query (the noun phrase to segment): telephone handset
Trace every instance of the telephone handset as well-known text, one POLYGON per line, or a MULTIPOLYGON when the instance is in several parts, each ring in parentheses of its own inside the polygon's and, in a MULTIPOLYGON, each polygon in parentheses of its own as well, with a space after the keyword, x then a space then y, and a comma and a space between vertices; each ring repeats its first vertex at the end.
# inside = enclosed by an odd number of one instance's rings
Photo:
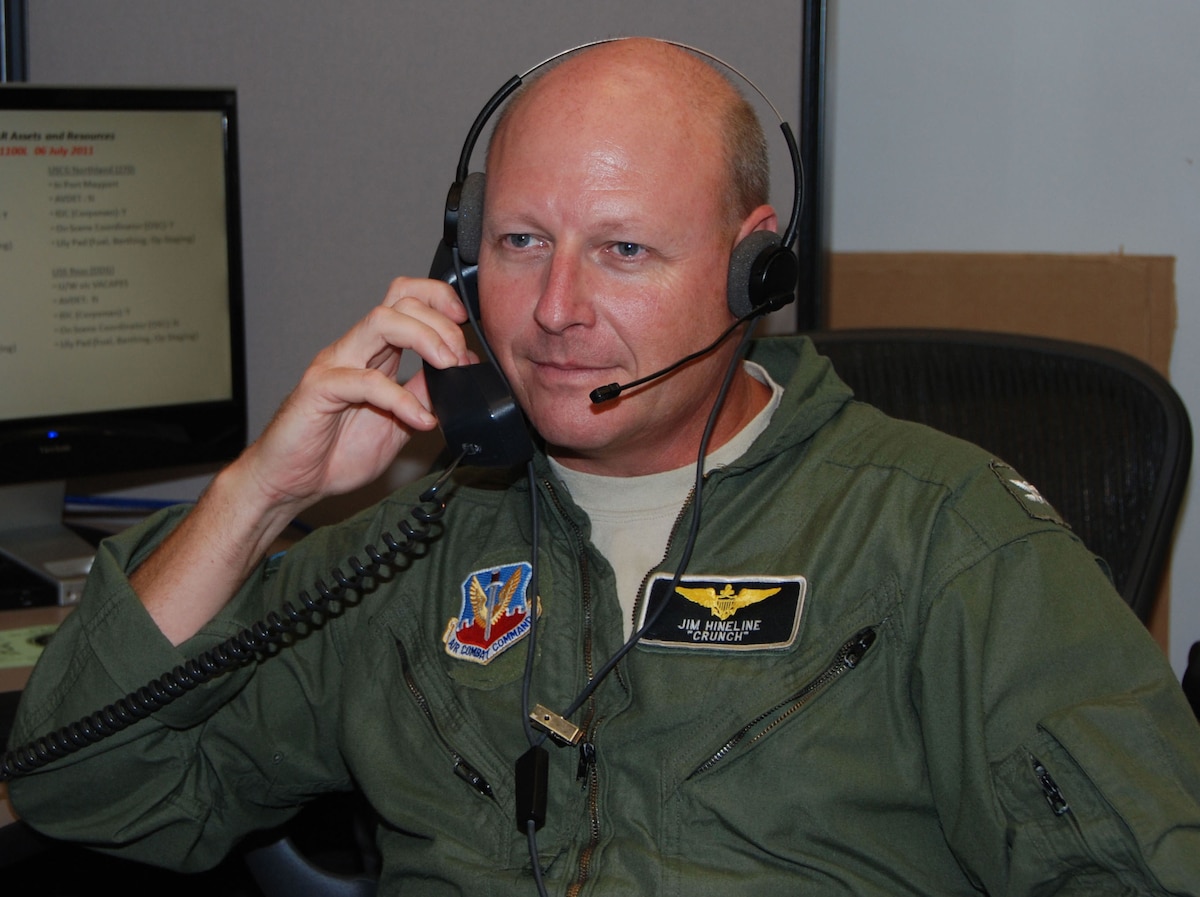
MULTIPOLYGON (((532 457, 533 444, 523 413, 517 404, 496 364, 489 360, 466 366, 438 369, 425 362, 424 368, 431 401, 450 453, 456 456, 462 452, 464 464, 493 467, 509 467, 525 463, 532 457)), ((472 324, 476 324, 475 280, 477 267, 456 264, 451 251, 440 242, 430 272, 430 277, 444 280, 454 286, 468 308, 472 324)))

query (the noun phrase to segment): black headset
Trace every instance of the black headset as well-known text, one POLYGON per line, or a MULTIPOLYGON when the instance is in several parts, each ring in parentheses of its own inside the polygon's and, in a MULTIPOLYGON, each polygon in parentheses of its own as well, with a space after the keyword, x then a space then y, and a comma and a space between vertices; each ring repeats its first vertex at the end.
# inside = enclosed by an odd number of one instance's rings
MULTIPOLYGON (((667 44, 687 50, 709 60, 747 85, 769 106, 779 121, 793 167, 794 199, 787 226, 782 236, 770 231, 753 231, 734 247, 729 263, 727 295, 730 312, 739 319, 776 310, 794 300, 800 263, 793 249, 803 202, 803 166, 793 131, 763 91, 745 75, 719 58, 685 44, 663 40, 667 44)), ((476 117, 468 133, 460 154, 456 175, 446 200, 442 243, 446 250, 457 251, 464 291, 476 319, 479 313, 477 291, 466 288, 468 278, 473 279, 478 261, 482 235, 485 175, 479 172, 469 173, 471 157, 486 124, 509 96, 528 78, 562 58, 593 46, 628 39, 613 38, 588 43, 562 51, 509 80, 490 99, 476 117)))

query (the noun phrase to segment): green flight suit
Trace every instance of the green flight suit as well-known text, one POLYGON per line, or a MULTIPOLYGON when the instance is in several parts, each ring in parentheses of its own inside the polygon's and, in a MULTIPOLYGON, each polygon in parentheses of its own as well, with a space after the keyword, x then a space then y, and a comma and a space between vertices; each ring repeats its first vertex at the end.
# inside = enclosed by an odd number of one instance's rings
MULTIPOLYGON (((769 428, 738 461, 705 477, 700 531, 685 582, 695 598, 665 592, 671 624, 629 653, 573 716, 588 752, 549 743, 548 808, 537 846, 549 893, 688 895, 1200 894, 1200 731, 1161 652, 1112 588, 1099 564, 1019 475, 975 447, 860 405, 803 337, 759 340, 751 354, 786 390, 769 428)), ((355 605, 268 659, 222 676, 119 734, 10 784, 16 809, 39 829, 150 862, 197 870, 217 863, 247 831, 281 823, 314 794, 360 787, 380 817, 381 894, 535 894, 526 839, 514 820, 514 762, 528 747, 520 708, 530 620, 531 499, 525 474, 458 474, 437 538, 355 605)), ((170 511, 102 546, 86 596, 48 648, 26 692, 14 740, 21 741, 83 717, 278 607, 400 528, 423 485, 418 483, 337 527, 319 530, 258 573, 219 617, 177 651, 159 635, 124 578, 184 512, 170 511)), ((536 649, 530 686, 531 701, 563 711, 624 640, 612 569, 588 542, 588 522, 539 456, 535 461, 539 518, 536 649)), ((684 539, 679 536, 656 572, 673 573, 684 539)))

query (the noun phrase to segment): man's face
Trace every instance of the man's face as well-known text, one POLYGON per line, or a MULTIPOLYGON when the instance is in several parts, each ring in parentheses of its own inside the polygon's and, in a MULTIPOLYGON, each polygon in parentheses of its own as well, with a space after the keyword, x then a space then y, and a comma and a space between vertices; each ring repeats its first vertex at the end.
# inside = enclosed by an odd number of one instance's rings
POLYGON ((598 386, 643 377, 712 342, 732 321, 725 299, 728 255, 738 235, 719 206, 723 183, 720 145, 661 124, 662 110, 613 104, 602 96, 586 105, 532 101, 507 126, 489 158, 479 273, 482 322, 490 344, 528 415, 555 455, 570 466, 599 473, 635 474, 681 466, 694 459, 701 432, 730 354, 717 353, 612 402, 594 407, 588 393, 598 386))

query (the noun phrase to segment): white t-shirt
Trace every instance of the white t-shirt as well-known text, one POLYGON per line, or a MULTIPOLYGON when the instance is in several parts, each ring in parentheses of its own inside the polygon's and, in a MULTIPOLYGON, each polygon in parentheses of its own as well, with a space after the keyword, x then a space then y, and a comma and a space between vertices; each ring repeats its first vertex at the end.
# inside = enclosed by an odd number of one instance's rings
MULTIPOLYGON (((576 503, 588 514, 592 527, 592 541, 614 568, 617 580, 618 597, 624 616, 626 638, 632 633, 634 606, 645 575, 663 560, 672 529, 695 483, 695 464, 655 474, 631 477, 616 477, 578 472, 565 467, 551 458, 552 467, 567 487, 576 503)), ((705 472, 727 465, 741 456, 767 427, 781 399, 783 389, 760 365, 744 361, 747 372, 770 389, 772 394, 766 406, 731 440, 705 457, 705 472)))

